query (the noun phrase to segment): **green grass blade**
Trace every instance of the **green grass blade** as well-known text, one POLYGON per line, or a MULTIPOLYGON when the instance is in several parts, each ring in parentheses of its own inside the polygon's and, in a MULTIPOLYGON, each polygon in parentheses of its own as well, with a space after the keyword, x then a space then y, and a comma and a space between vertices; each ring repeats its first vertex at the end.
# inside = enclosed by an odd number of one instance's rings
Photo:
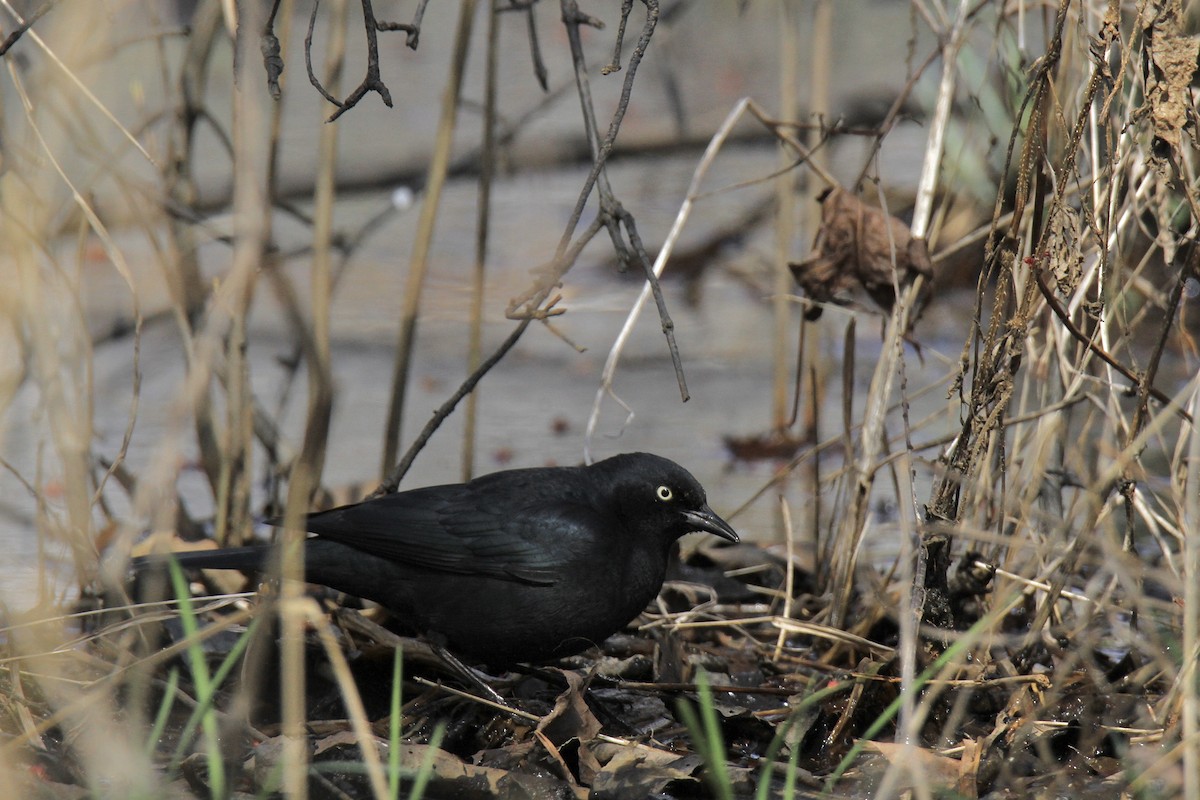
POLYGON ((434 771, 433 761, 439 749, 444 737, 446 726, 444 722, 438 724, 430 738, 429 744, 421 763, 414 777, 412 789, 410 791, 408 800, 421 800, 434 771))
POLYGON ((389 735, 388 767, 389 773, 389 797, 393 800, 399 798, 401 755, 401 724, 403 665, 402 648, 397 647, 394 652, 391 699, 390 704, 389 735))
POLYGON ((706 767, 706 776, 715 795, 720 800, 733 800, 733 791, 726 761, 726 752, 717 712, 714 705, 711 688, 705 673, 699 672, 696 679, 699 701, 699 715, 687 700, 680 699, 677 706, 679 712, 690 732, 694 745, 704 760, 706 767))
POLYGON ((144 751, 147 756, 153 756, 157 749, 157 744, 164 731, 174 704, 179 681, 179 671, 173 668, 169 672, 167 678, 167 685, 153 724, 146 741, 144 751))

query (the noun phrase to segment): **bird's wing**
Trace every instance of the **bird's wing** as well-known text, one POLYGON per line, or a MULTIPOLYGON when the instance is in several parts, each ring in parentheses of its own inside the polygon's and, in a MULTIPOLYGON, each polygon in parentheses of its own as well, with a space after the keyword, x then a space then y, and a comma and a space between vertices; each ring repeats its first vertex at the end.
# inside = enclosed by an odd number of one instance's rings
POLYGON ((430 487, 386 496, 308 516, 308 531, 370 554, 412 566, 451 573, 481 575, 538 585, 558 583, 563 565, 571 555, 571 544, 589 529, 589 510, 576 504, 511 491, 497 494, 465 490, 459 487, 430 487))

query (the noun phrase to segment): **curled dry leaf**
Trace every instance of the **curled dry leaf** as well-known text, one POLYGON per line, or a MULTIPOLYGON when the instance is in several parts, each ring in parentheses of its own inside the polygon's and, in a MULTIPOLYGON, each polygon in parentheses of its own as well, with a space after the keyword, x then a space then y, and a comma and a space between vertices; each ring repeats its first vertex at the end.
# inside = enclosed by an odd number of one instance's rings
MULTIPOLYGON (((822 207, 822 222, 816 238, 814 252, 802 261, 790 264, 794 277, 809 297, 818 302, 845 302, 836 296, 858 284, 885 310, 890 310, 895 301, 895 283, 893 279, 893 254, 901 288, 908 285, 920 274, 926 279, 911 316, 915 321, 928 299, 932 268, 924 240, 915 239, 906 225, 898 219, 867 205, 843 188, 833 187, 820 196, 822 207)), ((822 309, 818 306, 808 312, 809 320, 819 317, 822 309)))
POLYGON ((610 798, 649 797, 664 793, 670 788, 695 793, 701 782, 698 774, 703 764, 703 758, 695 754, 681 754, 639 744, 624 747, 606 744, 597 747, 597 753, 604 766, 598 774, 592 788, 594 798, 605 800, 610 798))
POLYGON ((601 767, 589 748, 602 727, 586 703, 583 694, 590 680, 580 673, 566 670, 557 670, 566 680, 568 687, 557 697, 553 710, 538 723, 537 728, 554 747, 561 747, 572 739, 578 742, 578 769, 580 773, 577 777, 582 784, 590 785, 601 767))
POLYGON ((1164 151, 1177 151, 1192 107, 1190 84, 1197 67, 1198 41, 1184 31, 1182 4, 1177 0, 1163 4, 1152 16, 1145 29, 1148 57, 1145 64, 1145 103, 1139 111, 1150 115, 1154 128, 1155 144, 1151 159, 1164 175, 1168 174, 1164 151))

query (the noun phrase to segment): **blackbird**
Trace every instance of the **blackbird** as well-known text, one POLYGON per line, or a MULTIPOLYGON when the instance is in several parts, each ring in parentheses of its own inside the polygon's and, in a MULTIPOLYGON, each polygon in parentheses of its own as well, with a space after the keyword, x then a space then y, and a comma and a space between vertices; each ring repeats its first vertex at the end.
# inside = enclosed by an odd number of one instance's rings
MULTIPOLYGON (((486 475, 465 483, 427 487, 383 496, 307 516, 305 580, 379 603, 429 640, 474 663, 497 665, 550 660, 578 653, 618 631, 640 613, 661 589, 672 543, 687 532, 708 532, 737 543, 737 533, 707 505, 704 489, 689 472, 668 459, 642 452, 615 456, 588 466, 515 469, 486 475)), ((264 545, 175 554, 182 567, 254 571, 266 568, 273 547, 264 545)))

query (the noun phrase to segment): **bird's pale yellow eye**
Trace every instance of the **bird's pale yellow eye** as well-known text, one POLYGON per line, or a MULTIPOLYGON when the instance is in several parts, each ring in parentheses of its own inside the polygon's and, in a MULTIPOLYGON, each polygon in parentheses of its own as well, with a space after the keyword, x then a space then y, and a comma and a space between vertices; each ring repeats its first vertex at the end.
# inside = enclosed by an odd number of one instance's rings
POLYGON ((671 501, 673 498, 673 492, 670 487, 664 485, 657 487, 656 493, 659 500, 666 501, 671 501))

